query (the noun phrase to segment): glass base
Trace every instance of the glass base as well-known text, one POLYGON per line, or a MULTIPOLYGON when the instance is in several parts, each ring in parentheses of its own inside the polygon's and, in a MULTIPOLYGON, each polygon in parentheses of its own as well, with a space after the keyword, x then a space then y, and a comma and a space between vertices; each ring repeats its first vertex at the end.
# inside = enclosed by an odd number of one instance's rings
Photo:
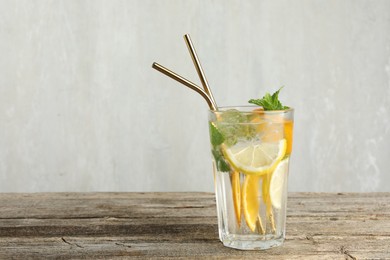
POLYGON ((257 235, 226 235, 222 236, 221 240, 224 245, 224 246, 236 249, 243 250, 263 250, 282 245, 284 241, 284 237, 281 237, 277 238, 273 236, 267 237, 269 236, 260 237, 257 235))

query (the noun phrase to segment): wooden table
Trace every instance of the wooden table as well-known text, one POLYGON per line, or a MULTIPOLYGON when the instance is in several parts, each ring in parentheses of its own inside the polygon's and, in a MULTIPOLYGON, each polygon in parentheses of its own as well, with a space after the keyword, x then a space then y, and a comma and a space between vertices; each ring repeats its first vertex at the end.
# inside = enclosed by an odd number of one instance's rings
POLYGON ((171 258, 242 258, 274 259, 390 259, 390 193, 289 193, 286 242, 282 246, 264 251, 242 251, 224 247, 218 239, 216 211, 214 194, 210 193, 36 193, 30 194, 10 193, 0 194, 0 259, 85 258, 135 258, 144 259, 164 257, 171 258))

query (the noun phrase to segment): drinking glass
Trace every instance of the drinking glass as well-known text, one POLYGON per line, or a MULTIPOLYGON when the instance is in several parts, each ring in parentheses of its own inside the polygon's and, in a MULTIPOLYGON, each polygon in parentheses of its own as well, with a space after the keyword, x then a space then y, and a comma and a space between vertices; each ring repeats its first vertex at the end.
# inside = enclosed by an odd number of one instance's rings
POLYGON ((209 125, 217 210, 218 220, 219 238, 225 246, 245 250, 261 250, 281 245, 285 238, 287 194, 288 173, 293 137, 293 109, 274 111, 264 111, 261 107, 243 106, 241 107, 222 107, 215 111, 209 110, 209 125))

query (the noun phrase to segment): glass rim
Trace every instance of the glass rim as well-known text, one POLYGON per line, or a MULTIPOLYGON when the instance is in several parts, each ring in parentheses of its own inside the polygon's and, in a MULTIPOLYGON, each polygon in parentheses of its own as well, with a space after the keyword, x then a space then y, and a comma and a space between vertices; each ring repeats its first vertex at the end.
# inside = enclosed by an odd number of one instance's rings
MULTIPOLYGON (((218 110, 213 110, 209 109, 208 111, 211 113, 215 113, 216 114, 220 113, 224 113, 231 109, 236 109, 238 112, 243 113, 253 113, 253 108, 254 109, 258 108, 262 108, 261 106, 251 105, 239 105, 237 106, 224 106, 218 107, 218 110), (252 110, 242 110, 244 109, 252 109, 252 110)), ((279 114, 283 113, 294 112, 294 108, 290 107, 288 109, 280 110, 262 110, 261 113, 272 114, 279 114)))

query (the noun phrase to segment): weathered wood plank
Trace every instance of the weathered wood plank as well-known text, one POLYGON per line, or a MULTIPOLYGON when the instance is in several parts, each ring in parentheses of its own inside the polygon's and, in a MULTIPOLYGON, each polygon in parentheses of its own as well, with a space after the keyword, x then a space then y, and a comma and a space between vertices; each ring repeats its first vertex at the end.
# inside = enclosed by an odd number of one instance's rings
POLYGON ((310 193, 295 193, 290 195, 287 222, 287 238, 283 246, 265 251, 242 251, 226 248, 218 240, 218 236, 214 195, 209 193, 38 193, 36 194, 0 194, 0 259, 14 258, 18 259, 47 257, 68 259, 79 258, 124 258, 131 257, 140 259, 162 257, 174 258, 199 257, 210 259, 230 258, 234 259, 251 258, 284 259, 390 259, 390 193, 344 194, 310 193))
POLYGON ((1 258, 12 256, 28 257, 54 255, 66 258, 71 258, 85 256, 92 257, 137 256, 141 258, 158 257, 226 257, 231 258, 254 257, 272 259, 279 259, 283 258, 294 259, 301 257, 306 258, 316 256, 321 259, 345 259, 348 254, 359 259, 385 259, 389 257, 389 252, 384 250, 390 243, 390 239, 373 240, 368 237, 345 239, 341 237, 316 237, 312 240, 305 237, 300 237, 288 238, 282 247, 272 249, 265 251, 240 251, 223 247, 221 243, 215 240, 186 242, 176 241, 152 241, 144 242, 142 237, 127 238, 107 237, 92 238, 88 237, 65 237, 54 238, 21 238, 16 240, 8 239, 5 241, 0 241, 0 248, 2 248, 0 255, 1 258))
MULTIPOLYGON (((117 217, 142 217, 152 215, 163 217, 176 216, 178 212, 184 216, 216 216, 214 195, 210 193, 108 193, 54 193, 18 194, 0 194, 0 219, 5 218, 70 218, 117 217), (50 211, 45 210, 50 207, 50 211)), ((290 215, 296 215, 331 216, 335 214, 341 217, 359 214, 363 216, 371 215, 390 214, 390 193, 368 193, 361 196, 357 194, 330 195, 325 193, 314 195, 314 193, 294 193, 289 196, 288 211, 290 215)))
MULTIPOLYGON (((216 217, 210 218, 184 218, 176 217, 161 219, 152 218, 136 219, 128 219, 124 218, 120 219, 111 218, 101 219, 37 219, 29 219, 23 220, 19 219, 11 220, 12 219, 1 220, 0 231, 0 237, 58 236, 61 235, 80 236, 84 235, 101 236, 113 235, 118 236, 125 236, 129 234, 150 236, 157 233, 161 236, 172 236, 172 234, 177 233, 173 239, 179 239, 194 238, 198 234, 208 236, 212 235, 214 240, 217 236, 216 217)), ((287 233, 296 236, 302 233, 303 227, 305 234, 310 236, 315 235, 328 235, 357 236, 390 236, 390 223, 389 219, 361 220, 346 219, 342 220, 331 220, 328 218, 315 218, 301 217, 297 218, 288 216, 287 223, 287 233)))

